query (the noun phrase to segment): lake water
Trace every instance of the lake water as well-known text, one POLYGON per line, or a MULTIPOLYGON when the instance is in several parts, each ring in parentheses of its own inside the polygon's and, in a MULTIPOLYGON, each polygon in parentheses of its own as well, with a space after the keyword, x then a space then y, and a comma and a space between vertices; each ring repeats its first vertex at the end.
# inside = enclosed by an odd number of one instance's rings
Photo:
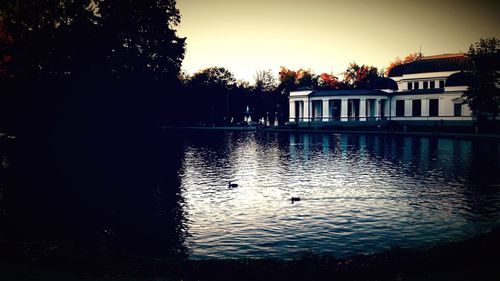
POLYGON ((396 245, 404 247, 427 247, 438 243, 465 239, 487 231, 500 223, 500 143, 419 137, 350 134, 310 133, 217 132, 162 132, 154 135, 98 139, 56 140, 37 146, 17 144, 3 150, 2 173, 9 175, 3 182, 0 197, 0 218, 8 227, 5 235, 11 239, 21 241, 74 244, 109 248, 132 253, 159 256, 180 254, 195 258, 269 257, 291 258, 308 249, 341 257, 384 250, 396 245), (229 181, 239 184, 237 188, 228 188, 229 181), (292 202, 290 197, 301 197, 300 201, 292 202))

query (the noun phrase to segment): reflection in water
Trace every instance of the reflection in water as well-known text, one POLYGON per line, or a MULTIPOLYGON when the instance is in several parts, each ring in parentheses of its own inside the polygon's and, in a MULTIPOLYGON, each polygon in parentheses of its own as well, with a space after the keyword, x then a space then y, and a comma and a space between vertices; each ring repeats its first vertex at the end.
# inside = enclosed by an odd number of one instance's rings
POLYGON ((56 137, 47 142, 19 138, 8 147, 0 146, 0 240, 15 244, 33 243, 38 244, 74 245, 85 249, 104 248, 132 254, 163 256, 185 256, 190 253, 192 258, 253 256, 258 257, 291 257, 306 249, 319 250, 339 257, 382 250, 396 244, 406 247, 416 247, 469 237, 500 223, 500 146, 496 143, 429 138, 368 135, 240 132, 236 133, 209 132, 187 133, 172 132, 134 137, 56 137), (228 181, 236 182, 239 187, 228 189, 228 181), (291 197, 301 197, 292 205, 291 197))
POLYGON ((23 245, 27 243, 42 247, 53 245, 95 251, 108 250, 133 254, 160 256, 184 256, 189 252, 183 243, 186 232, 184 214, 182 209, 183 199, 180 193, 178 171, 181 161, 181 145, 174 139, 161 135, 136 137, 124 136, 107 136, 103 139, 96 136, 74 138, 60 136, 48 142, 33 142, 20 138, 10 150, 12 164, 9 168, 9 179, 3 179, 1 183, 5 185, 6 221, 2 222, 0 238, 5 238, 13 244, 23 245))
POLYGON ((246 132, 218 134, 206 133, 186 137, 181 174, 181 188, 185 201, 185 212, 190 235, 188 239, 193 258, 254 256, 291 257, 301 250, 314 249, 340 256, 383 250, 395 244, 406 246, 423 246, 445 241, 460 239, 482 232, 499 223, 500 191, 498 187, 500 180, 499 153, 498 144, 431 138, 364 135, 308 134, 297 133, 283 134, 246 132), (240 187, 233 189, 226 188, 229 181, 237 182, 240 187), (303 199, 293 204, 289 201, 292 196, 303 199))

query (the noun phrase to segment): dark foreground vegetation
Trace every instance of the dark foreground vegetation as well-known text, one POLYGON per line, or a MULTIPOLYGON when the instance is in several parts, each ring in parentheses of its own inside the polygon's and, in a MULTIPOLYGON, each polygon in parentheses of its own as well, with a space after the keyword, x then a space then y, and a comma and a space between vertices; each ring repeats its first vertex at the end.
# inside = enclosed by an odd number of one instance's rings
POLYGON ((178 259, 160 259, 111 253, 102 248, 98 251, 72 249, 47 245, 24 245, 17 247, 2 242, 0 265, 1 280, 499 280, 498 254, 500 250, 500 228, 496 228, 489 233, 478 236, 467 241, 449 243, 425 249, 403 249, 396 247, 384 252, 370 255, 361 255, 346 259, 337 259, 332 256, 306 251, 298 258, 291 260, 257 259, 198 260, 178 259))

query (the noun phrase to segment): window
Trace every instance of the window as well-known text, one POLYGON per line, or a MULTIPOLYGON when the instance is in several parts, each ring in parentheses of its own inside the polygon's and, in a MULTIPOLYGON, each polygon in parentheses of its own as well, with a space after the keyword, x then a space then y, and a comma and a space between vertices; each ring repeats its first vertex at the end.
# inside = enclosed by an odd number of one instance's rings
POLYGON ((440 80, 439 83, 439 88, 444 88, 445 84, 445 81, 444 80, 440 80))
POLYGON ((423 89, 428 89, 428 81, 424 81, 423 84, 423 89))
POLYGON ((462 116, 462 104, 454 104, 454 116, 462 116))
POLYGON ((412 82, 408 82, 407 84, 408 88, 408 90, 412 90, 413 86, 412 88, 413 85, 412 82))
POLYGON ((417 100, 412 100, 412 115, 413 117, 417 117, 421 116, 421 100, 419 99, 417 100))
POLYGON ((414 89, 417 89, 415 90, 419 89, 419 82, 414 82, 414 89))
POLYGON ((435 87, 435 81, 430 81, 430 89, 434 89, 435 87))
POLYGON ((438 116, 439 114, 439 100, 437 99, 429 99, 429 116, 438 116))
POLYGON ((399 117, 403 117, 404 115, 405 101, 403 100, 396 100, 396 116, 399 117))

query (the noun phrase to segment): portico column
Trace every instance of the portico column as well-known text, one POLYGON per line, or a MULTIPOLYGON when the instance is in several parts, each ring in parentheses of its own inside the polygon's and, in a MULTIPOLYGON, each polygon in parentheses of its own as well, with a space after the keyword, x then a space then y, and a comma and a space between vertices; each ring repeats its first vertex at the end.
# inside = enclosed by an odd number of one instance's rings
POLYGON ((421 102, 422 102, 421 107, 421 115, 424 116, 429 116, 429 99, 427 98, 423 98, 421 102))
POLYGON ((310 109, 310 102, 309 100, 305 100, 304 103, 304 117, 303 115, 304 120, 302 121, 306 122, 313 121, 311 120, 310 109))
POLYGON ((341 101, 341 121, 348 121, 348 99, 346 98, 342 98, 341 101))
POLYGON ((381 101, 380 99, 376 99, 375 102, 375 115, 374 113, 375 120, 379 120, 380 118, 380 105, 381 101))
POLYGON ((298 120, 295 120, 296 115, 295 114, 295 101, 291 99, 289 103, 289 121, 292 122, 298 122, 298 120))
POLYGON ((327 100, 322 100, 322 116, 323 114, 322 121, 324 122, 328 122, 329 120, 329 100, 325 99, 327 100))
POLYGON ((362 121, 366 121, 366 99, 360 99, 359 111, 359 120, 362 121))

